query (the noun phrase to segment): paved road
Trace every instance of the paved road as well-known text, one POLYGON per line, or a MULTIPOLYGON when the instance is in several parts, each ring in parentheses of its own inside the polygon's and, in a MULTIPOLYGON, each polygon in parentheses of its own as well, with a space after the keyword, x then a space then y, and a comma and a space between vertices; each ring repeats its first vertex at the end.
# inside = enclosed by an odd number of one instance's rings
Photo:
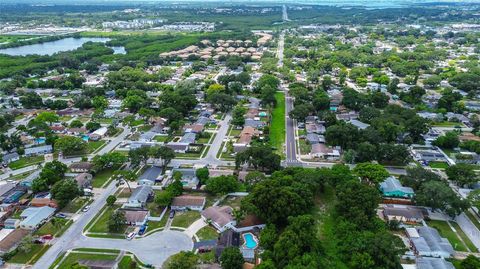
POLYGON ((93 158, 96 155, 102 155, 111 151, 116 147, 123 141, 124 141, 127 136, 131 134, 131 129, 122 125, 117 126, 123 129, 122 133, 113 138, 107 145, 95 153, 90 156, 89 159, 93 158))
POLYGON ((295 120, 289 117, 289 113, 293 108, 293 98, 288 95, 288 91, 285 91, 286 115, 285 114, 286 119, 285 124, 286 122, 286 138, 285 142, 286 148, 286 163, 294 163, 298 162, 297 157, 296 137, 295 134, 295 124, 296 124, 295 120))
POLYGON ((286 5, 283 5, 282 8, 282 19, 284 22, 289 21, 291 21, 288 18, 287 8, 286 5))
MULTIPOLYGON (((112 182, 100 195, 94 197, 95 201, 89 206, 91 206, 90 210, 82 214, 70 227, 48 250, 33 266, 32 269, 44 269, 49 267, 56 259, 59 255, 67 250, 74 248, 76 243, 79 239, 83 237, 83 229, 89 222, 101 209, 106 203, 106 198, 111 195, 116 191, 116 182, 112 182)), ((112 244, 109 248, 113 248, 112 244)))
POLYGON ((209 150, 207 154, 202 160, 208 163, 215 164, 220 164, 220 163, 216 156, 221 147, 222 143, 224 140, 227 134, 229 127, 229 123, 231 119, 232 118, 230 113, 228 113, 220 123, 220 126, 217 132, 215 137, 210 146, 209 150))
POLYGON ((193 249, 193 240, 184 232, 169 230, 155 233, 143 238, 131 240, 121 239, 93 238, 87 237, 82 235, 79 239, 75 240, 72 245, 73 248, 87 248, 114 249, 128 251, 133 253, 144 263, 153 265, 157 268, 160 268, 165 260, 172 255, 182 251, 189 251, 193 249))
POLYGON ((476 252, 480 249, 480 232, 478 229, 465 214, 466 213, 462 213, 456 217, 455 220, 463 231, 471 241, 477 248, 477 250, 470 250, 476 252))

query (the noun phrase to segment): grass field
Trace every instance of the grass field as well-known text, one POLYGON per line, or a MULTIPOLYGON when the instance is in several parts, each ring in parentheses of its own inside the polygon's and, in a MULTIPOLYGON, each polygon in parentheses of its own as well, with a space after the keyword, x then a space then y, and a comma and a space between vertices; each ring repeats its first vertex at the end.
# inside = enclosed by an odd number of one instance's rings
POLYGON ((181 227, 186 228, 192 224, 195 221, 200 218, 200 213, 196 211, 188 211, 184 212, 177 212, 172 222, 172 226, 177 227, 181 227))
POLYGON ((106 142, 107 141, 101 140, 97 141, 89 141, 87 144, 87 149, 88 153, 92 153, 98 149, 104 146, 106 142))
POLYGON ((66 207, 64 207, 61 211, 61 212, 70 213, 75 213, 86 204, 89 200, 89 198, 81 198, 79 197, 69 202, 66 207))
POLYGON ((198 236, 200 240, 213 240, 218 238, 218 234, 216 230, 213 228, 209 226, 205 226, 207 227, 204 227, 197 232, 197 236, 198 236))
POLYGON ((283 152, 283 146, 285 139, 285 98, 284 93, 278 92, 275 95, 276 102, 276 106, 273 110, 272 115, 272 120, 270 128, 270 142, 272 146, 276 148, 278 152, 283 152))
POLYGON ((445 162, 430 162, 428 165, 432 168, 444 169, 448 168, 448 164, 445 162))
POLYGON ((40 235, 38 236, 47 235, 49 234, 57 237, 64 233, 72 223, 73 222, 66 219, 56 218, 52 218, 51 220, 43 225, 36 231, 35 231, 34 235, 40 235))
POLYGON ((107 169, 98 173, 93 177, 92 186, 95 188, 99 188, 103 186, 113 174, 113 170, 109 169, 107 169))
POLYGON ((34 244, 29 252, 25 253, 20 251, 9 260, 10 263, 31 264, 35 263, 49 248, 49 246, 42 245, 38 244, 34 244))
POLYGON ((22 168, 28 166, 36 164, 38 164, 44 161, 44 156, 42 155, 40 156, 35 156, 27 157, 23 157, 16 161, 12 162, 9 165, 8 163, 9 168, 13 169, 14 170, 22 168))
POLYGON ((123 236, 123 234, 122 233, 114 234, 109 232, 108 223, 108 221, 113 212, 121 206, 119 205, 116 205, 112 206, 108 206, 98 214, 101 214, 95 218, 87 227, 89 227, 87 232, 96 233, 103 233, 110 234, 116 236, 123 236), (93 225, 91 224, 94 223, 93 225))
POLYGON ((23 40, 32 38, 39 37, 38 35, 0 35, 0 43, 8 43, 23 40))
POLYGON ((435 220, 431 220, 426 223, 431 227, 437 229, 441 236, 447 238, 448 240, 452 245, 455 250, 460 251, 467 251, 467 249, 457 236, 455 232, 451 229, 447 222, 443 221, 435 220))
POLYGON ((77 268, 72 266, 74 266, 79 262, 77 261, 83 259, 94 260, 102 260, 109 261, 114 260, 118 257, 117 256, 116 254, 104 254, 80 253, 72 252, 62 261, 57 268, 62 269, 77 268))
POLYGON ((478 229, 480 230, 480 223, 469 210, 466 210, 465 213, 467 216, 477 228, 478 229))

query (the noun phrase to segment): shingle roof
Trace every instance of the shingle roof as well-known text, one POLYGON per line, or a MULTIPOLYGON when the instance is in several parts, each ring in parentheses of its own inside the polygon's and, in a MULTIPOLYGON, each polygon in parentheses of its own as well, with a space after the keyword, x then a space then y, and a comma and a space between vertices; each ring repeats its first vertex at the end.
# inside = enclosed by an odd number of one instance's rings
POLYGON ((433 228, 425 226, 416 228, 420 237, 416 238, 411 238, 413 243, 418 251, 443 251, 452 254, 455 252, 452 246, 446 238, 442 238, 439 234, 437 230, 433 228))
POLYGON ((380 189, 384 192, 391 192, 400 191, 409 194, 414 194, 414 192, 412 188, 402 186, 399 180, 392 176, 385 179, 385 181, 380 184, 380 189))
POLYGON ((31 207, 24 210, 21 215, 22 218, 26 218, 21 222, 21 225, 34 226, 36 226, 46 219, 53 215, 55 211, 55 209, 47 206, 42 206, 44 207, 31 207))
POLYGON ((223 226, 230 222, 234 220, 234 219, 231 213, 232 213, 232 208, 228 206, 219 207, 217 206, 213 206, 204 210, 201 214, 207 219, 211 220, 221 226, 223 226))
POLYGON ((206 198, 202 196, 186 195, 180 195, 182 196, 175 197, 173 200, 171 205, 174 206, 184 207, 187 206, 201 206, 205 204, 205 202, 206 198))
POLYGON ((160 176, 162 172, 162 168, 157 166, 153 166, 149 168, 139 177, 139 180, 149 180, 153 182, 155 182, 158 177, 160 176))
POLYGON ((455 268, 452 263, 440 258, 431 258, 421 257, 423 258, 418 258, 416 262, 417 268, 418 269, 455 269, 455 268))
POLYGON ((148 185, 142 185, 135 188, 135 189, 127 201, 135 203, 137 202, 141 202, 143 203, 147 201, 149 196, 152 191, 152 187, 148 185))

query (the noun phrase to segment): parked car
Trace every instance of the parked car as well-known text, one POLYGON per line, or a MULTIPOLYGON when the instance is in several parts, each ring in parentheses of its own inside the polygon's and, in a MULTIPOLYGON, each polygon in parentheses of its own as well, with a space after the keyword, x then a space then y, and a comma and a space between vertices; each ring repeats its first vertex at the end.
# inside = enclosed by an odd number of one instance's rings
POLYGON ((173 218, 175 216, 175 212, 173 209, 171 212, 170 210, 169 218, 173 218))
POLYGON ((136 233, 134 232, 130 232, 132 233, 129 233, 126 237, 127 240, 131 240, 135 237, 136 233))
POLYGON ((139 230, 138 234, 141 235, 143 235, 145 233, 147 226, 148 225, 142 225, 139 230))
POLYGON ((49 234, 45 235, 44 234, 41 238, 44 240, 52 240, 54 238, 53 235, 49 234))
POLYGON ((90 206, 89 205, 85 206, 82 210, 82 212, 87 212, 90 208, 90 206))
POLYGON ((65 219, 67 216, 66 215, 62 213, 58 213, 57 215, 56 213, 56 217, 65 219))

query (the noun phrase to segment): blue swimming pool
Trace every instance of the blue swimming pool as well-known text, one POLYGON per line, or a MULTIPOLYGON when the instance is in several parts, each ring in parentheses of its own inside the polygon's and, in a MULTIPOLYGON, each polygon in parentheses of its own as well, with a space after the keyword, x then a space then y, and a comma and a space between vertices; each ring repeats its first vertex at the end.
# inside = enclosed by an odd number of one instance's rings
POLYGON ((35 139, 35 142, 38 144, 42 144, 46 142, 46 139, 44 138, 39 138, 35 139))
POLYGON ((84 141, 88 142, 89 140, 89 136, 87 135, 83 135, 82 138, 84 141))
POLYGON ((256 248, 258 244, 257 241, 252 233, 246 233, 242 235, 245 242, 245 246, 250 249, 254 249, 256 248))

